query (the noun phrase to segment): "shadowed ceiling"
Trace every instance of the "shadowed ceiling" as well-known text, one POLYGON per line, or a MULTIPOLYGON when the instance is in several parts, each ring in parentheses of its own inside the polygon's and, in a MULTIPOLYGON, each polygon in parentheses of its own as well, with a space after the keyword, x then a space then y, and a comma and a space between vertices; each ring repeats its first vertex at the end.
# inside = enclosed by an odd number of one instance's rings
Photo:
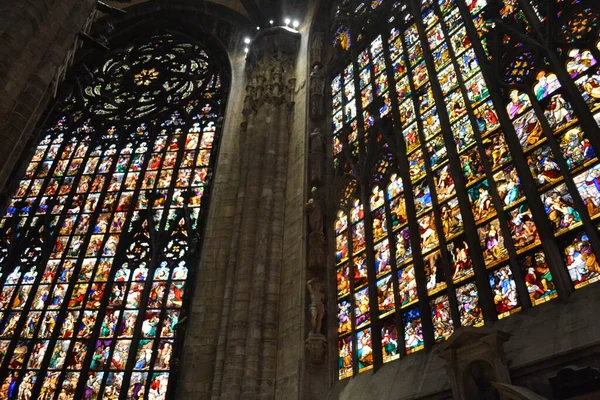
MULTIPOLYGON (((292 19, 297 19, 302 20, 307 4, 309 0, 213 0, 209 1, 203 0, 194 0, 208 8, 213 4, 218 4, 229 8, 245 17, 254 25, 262 27, 269 27, 269 20, 275 20, 277 24, 281 25, 284 18, 288 17, 292 19)), ((166 0, 105 0, 106 3, 112 6, 125 9, 134 5, 142 3, 151 2, 168 1, 166 0)), ((189 4, 191 0, 167 0, 170 2, 180 2, 189 4)))

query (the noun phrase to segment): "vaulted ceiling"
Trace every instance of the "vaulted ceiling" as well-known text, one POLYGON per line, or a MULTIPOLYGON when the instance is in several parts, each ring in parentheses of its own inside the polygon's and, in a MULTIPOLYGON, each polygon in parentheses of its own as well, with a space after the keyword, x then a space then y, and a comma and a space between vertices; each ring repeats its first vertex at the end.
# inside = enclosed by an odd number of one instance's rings
MULTIPOLYGON (((195 0, 199 3, 203 3, 204 7, 210 8, 211 4, 218 4, 227 7, 243 16, 256 26, 267 27, 270 20, 275 20, 278 24, 282 24, 282 20, 288 17, 292 19, 302 19, 306 9, 306 6, 309 0, 209 0, 195 0)), ((106 3, 112 6, 126 9, 127 8, 142 3, 161 0, 105 0, 106 3)), ((189 4, 190 0, 162 0, 172 2, 181 1, 189 4)))

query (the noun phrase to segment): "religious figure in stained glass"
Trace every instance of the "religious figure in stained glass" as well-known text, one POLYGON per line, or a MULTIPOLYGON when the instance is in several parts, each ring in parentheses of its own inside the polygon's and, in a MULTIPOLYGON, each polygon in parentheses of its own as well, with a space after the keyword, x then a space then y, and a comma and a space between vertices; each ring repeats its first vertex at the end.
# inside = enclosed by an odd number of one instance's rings
MULTIPOLYGON (((600 125, 600 25, 598 5, 591 1, 557 2, 551 8, 548 2, 464 0, 423 1, 419 3, 381 2, 376 6, 386 17, 371 12, 366 2, 343 1, 356 22, 352 56, 346 51, 331 63, 337 68, 332 78, 333 182, 345 182, 351 174, 357 181, 348 187, 355 205, 371 204, 370 213, 354 211, 357 217, 348 222, 334 222, 338 294, 350 308, 338 317, 355 322, 338 335, 339 379, 373 368, 373 364, 392 361, 449 338, 459 326, 480 326, 557 298, 562 277, 571 277, 565 284, 578 289, 600 280, 596 253, 600 248, 597 219, 600 215, 600 180, 597 130, 600 125), (382 154, 390 154, 386 172, 365 173, 382 154), (548 48, 531 47, 524 37, 543 38, 548 48), (353 167, 343 162, 345 146, 353 156, 353 167), (346 264, 353 266, 353 280, 344 280, 346 264), (352 133, 347 145, 340 138, 344 131, 352 133), (369 308, 377 303, 378 312, 369 308)), ((336 213, 353 212, 352 204, 337 205, 336 213)))

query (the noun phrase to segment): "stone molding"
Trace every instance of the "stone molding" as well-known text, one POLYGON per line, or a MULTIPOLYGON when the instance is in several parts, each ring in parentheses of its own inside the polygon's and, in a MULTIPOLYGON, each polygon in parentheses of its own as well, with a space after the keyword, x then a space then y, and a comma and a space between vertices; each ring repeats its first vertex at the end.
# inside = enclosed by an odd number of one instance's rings
POLYGON ((462 327, 455 332, 452 337, 435 350, 439 356, 446 361, 446 367, 447 373, 454 398, 458 400, 469 400, 475 395, 482 398, 494 392, 490 382, 510 384, 511 381, 503 346, 506 341, 510 339, 511 335, 507 333, 486 327, 475 328, 471 327, 462 327))

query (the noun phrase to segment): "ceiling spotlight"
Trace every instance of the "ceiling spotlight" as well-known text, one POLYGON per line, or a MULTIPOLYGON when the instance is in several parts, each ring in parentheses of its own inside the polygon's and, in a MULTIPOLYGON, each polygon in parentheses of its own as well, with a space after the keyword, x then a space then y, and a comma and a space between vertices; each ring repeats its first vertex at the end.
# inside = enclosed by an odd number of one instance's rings
POLYGON ((249 52, 249 48, 247 46, 244 50, 245 53, 248 53, 249 52))
POLYGON ((292 26, 293 24, 293 28, 296 29, 298 28, 300 24, 298 20, 294 20, 292 26))
POLYGON ((250 44, 251 40, 249 37, 245 37, 244 39, 244 43, 246 44, 250 44))
POLYGON ((260 28, 258 25, 256 29, 258 30, 256 31, 260 30, 260 28))
POLYGON ((271 20, 269 21, 270 25, 273 25, 275 23, 273 22, 275 21, 271 20))
POLYGON ((286 18, 284 22, 285 22, 286 26, 288 26, 291 22, 290 18, 286 18))

